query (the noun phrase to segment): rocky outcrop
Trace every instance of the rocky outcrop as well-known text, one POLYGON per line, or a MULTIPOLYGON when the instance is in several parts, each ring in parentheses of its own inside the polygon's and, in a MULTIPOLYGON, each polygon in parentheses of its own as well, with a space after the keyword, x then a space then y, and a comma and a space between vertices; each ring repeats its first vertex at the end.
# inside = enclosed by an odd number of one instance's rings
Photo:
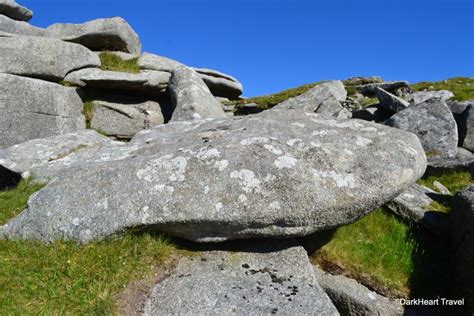
POLYGON ((440 99, 432 99, 409 107, 397 113, 385 122, 386 125, 414 133, 418 136, 426 152, 429 157, 443 156, 452 157, 456 156, 458 140, 457 127, 456 123, 451 112, 444 101, 440 99))
POLYGON ((35 239, 50 241, 57 239, 72 239, 83 243, 119 232, 129 227, 151 225, 162 232, 200 242, 257 237, 280 237, 301 236, 352 222, 376 207, 392 199, 403 191, 424 173, 426 162, 421 145, 414 135, 379 125, 353 120, 339 122, 299 110, 273 110, 244 118, 175 122, 159 126, 136 135, 129 144, 119 149, 107 149, 58 173, 50 183, 30 199, 27 210, 0 228, 5 237, 35 239))
POLYGON ((346 99, 347 93, 342 82, 340 81, 330 81, 318 85, 306 92, 296 97, 291 98, 275 106, 274 109, 296 109, 298 108, 303 109, 308 112, 316 113, 328 116, 336 115, 343 109, 340 103, 346 99))
POLYGON ((433 157, 429 158, 427 169, 428 173, 436 173, 439 171, 467 170, 474 176, 474 154, 467 150, 463 148, 458 148, 457 153, 455 157, 433 157))
POLYGON ((355 89, 360 93, 366 96, 370 97, 375 96, 377 88, 380 88, 386 91, 393 93, 397 90, 401 88, 405 88, 409 86, 407 81, 388 81, 390 82, 372 83, 361 85, 354 86, 355 89))
POLYGON ((415 92, 409 95, 407 98, 408 101, 413 104, 419 104, 434 98, 441 99, 444 101, 446 101, 451 98, 455 96, 454 95, 451 91, 443 90, 439 90, 437 91, 425 91, 415 92))
POLYGON ((455 266, 457 274, 457 280, 463 295, 466 301, 466 315, 470 315, 474 313, 474 290, 472 286, 474 283, 474 270, 471 268, 474 267, 474 184, 460 192, 454 199, 452 217, 452 234, 451 238, 453 251, 455 252, 455 266))
POLYGON ((106 71, 95 68, 88 68, 76 71, 75 71, 68 74, 64 79, 64 81, 77 86, 99 88, 107 90, 115 90, 121 92, 119 93, 128 92, 138 94, 143 94, 151 96, 159 95, 165 92, 169 82, 170 74, 166 72, 144 70, 137 74, 131 73, 112 71, 106 71))
POLYGON ((80 44, 94 51, 120 51, 137 55, 141 54, 141 45, 139 37, 125 20, 119 17, 114 18, 98 19, 80 24, 69 24, 59 23, 49 26, 46 30, 46 36, 60 39, 66 41, 80 44))
POLYGON ((35 27, 26 22, 21 21, 17 21, 1 14, 0 15, 0 32, 4 32, 9 33, 20 35, 43 36, 47 35, 45 29, 41 28, 35 27))
MULTIPOLYGON (((242 84, 238 80, 231 76, 215 70, 203 68, 191 68, 199 74, 201 78, 206 84, 214 96, 223 97, 231 99, 236 99, 242 94, 243 90, 242 84)), ((159 55, 145 53, 139 58, 138 63, 140 69, 153 70, 159 71, 172 72, 178 68, 184 66, 182 63, 159 55)))
POLYGON ((30 21, 33 16, 33 12, 30 10, 18 4, 13 0, 0 0, 0 15, 4 15, 7 16, 12 19, 20 21, 30 21))
POLYGON ((207 251, 195 256, 181 259, 170 276, 156 285, 145 304, 144 315, 173 315, 177 314, 212 315, 269 315, 273 314, 294 315, 339 315, 336 309, 317 282, 305 250, 301 247, 292 242, 282 241, 278 242, 260 241, 252 246, 238 247, 231 252, 221 250, 207 251))
POLYGON ((379 105, 384 108, 385 108, 394 112, 398 112, 406 108, 410 105, 410 103, 384 90, 378 87, 375 90, 375 94, 377 97, 379 101, 379 105))
POLYGON ((54 83, 7 74, 0 74, 0 107, 2 115, 0 117, 0 147, 6 147, 32 139, 41 138, 73 132, 81 130, 85 128, 85 120, 82 114, 83 104, 75 89, 62 86, 54 83))
POLYGON ((11 37, 0 37, 0 52, 2 56, 0 60, 0 73, 6 73, 54 81, 61 81, 69 72, 88 67, 100 67, 100 61, 98 57, 86 48, 77 44, 64 42, 56 39, 30 36, 15 36, 11 37))
POLYGON ((170 94, 174 110, 171 121, 182 121, 205 118, 221 118, 226 117, 221 105, 211 93, 209 89, 195 71, 185 66, 181 66, 173 70, 168 89, 170 94))
POLYGON ((400 315, 404 315, 404 308, 400 305, 399 301, 384 297, 360 284, 354 280, 341 275, 332 275, 323 271, 316 267, 313 268, 318 282, 334 304, 341 315, 354 316, 364 315, 365 316, 371 316, 388 315, 393 316, 400 315))
POLYGON ((106 135, 121 139, 130 139, 137 133, 142 130, 150 128, 157 125, 163 124, 164 120, 160 105, 158 102, 140 99, 126 98, 127 97, 119 98, 116 97, 111 100, 97 100, 92 102, 93 106, 92 118, 90 124, 91 128, 95 129, 106 135))

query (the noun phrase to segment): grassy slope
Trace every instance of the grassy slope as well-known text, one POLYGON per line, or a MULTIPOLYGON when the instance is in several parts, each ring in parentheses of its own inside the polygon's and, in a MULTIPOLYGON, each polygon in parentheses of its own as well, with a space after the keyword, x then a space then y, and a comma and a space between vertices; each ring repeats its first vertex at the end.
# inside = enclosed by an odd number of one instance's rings
POLYGON ((437 82, 422 82, 410 85, 414 91, 433 90, 448 90, 453 92, 455 96, 454 99, 460 101, 474 99, 474 78, 456 77, 445 80, 437 82))
MULTIPOLYGON (((130 281, 141 279, 152 271, 153 266, 165 265, 175 249, 165 238, 148 233, 136 233, 130 232, 125 235, 82 246, 69 242, 56 242, 50 245, 29 241, 14 241, 0 240, 0 311, 16 315, 33 314, 58 315, 67 314, 87 315, 92 314, 109 314, 114 312, 116 297, 130 281)), ((32 185, 30 181, 23 181, 18 188, 0 193, 0 221, 3 223, 24 209, 29 195, 42 186, 32 185)))

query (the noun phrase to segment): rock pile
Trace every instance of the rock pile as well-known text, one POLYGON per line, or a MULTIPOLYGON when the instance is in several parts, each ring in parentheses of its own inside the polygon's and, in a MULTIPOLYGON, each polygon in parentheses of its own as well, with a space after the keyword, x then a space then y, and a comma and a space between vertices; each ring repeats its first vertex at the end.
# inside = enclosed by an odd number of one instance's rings
MULTIPOLYGON (((294 239, 354 222, 374 209, 391 201, 392 209, 404 217, 435 229, 438 222, 428 220, 422 207, 431 202, 428 190, 413 183, 425 173, 427 162, 459 166, 459 146, 464 146, 463 163, 471 165, 473 144, 472 103, 447 102, 448 92, 411 94, 406 81, 385 82, 380 78, 352 78, 350 84, 361 97, 378 97, 379 105, 351 113, 346 89, 342 81, 329 81, 261 113, 242 117, 228 117, 218 98, 237 99, 242 93, 242 85, 234 77, 214 70, 189 67, 166 57, 141 52, 140 40, 128 23, 121 18, 101 19, 79 24, 56 24, 44 29, 27 24, 33 13, 10 0, 0 0, 0 106, 2 113, 0 120, 0 189, 13 186, 22 178, 33 177, 33 181, 46 183, 42 189, 30 197, 27 209, 0 227, 0 238, 52 241, 70 239, 84 244, 135 228, 151 228, 170 235, 201 243, 253 239, 251 246, 205 251, 200 258, 182 258, 169 277, 155 286, 145 305, 144 313, 149 315, 183 313, 230 314, 313 313, 331 315, 346 313, 400 314, 403 310, 397 304, 351 281, 330 276, 313 269, 303 247, 294 239), (102 51, 137 64, 136 72, 103 70, 102 51)), ((459 216, 470 216, 468 210, 459 216)))

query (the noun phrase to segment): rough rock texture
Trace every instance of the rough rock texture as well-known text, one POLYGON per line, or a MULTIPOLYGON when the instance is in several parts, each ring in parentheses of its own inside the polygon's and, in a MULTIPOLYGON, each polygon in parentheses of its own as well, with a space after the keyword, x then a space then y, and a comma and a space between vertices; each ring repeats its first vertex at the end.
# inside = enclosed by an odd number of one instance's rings
POLYGON ((342 82, 340 81, 331 81, 317 85, 307 92, 295 97, 291 98, 275 106, 274 109, 294 109, 301 108, 308 112, 313 112, 324 115, 330 116, 338 113, 342 108, 340 102, 342 102, 346 99, 347 93, 342 82))
POLYGON ((409 189, 404 192, 386 205, 392 211, 401 217, 407 220, 422 226, 434 234, 442 236, 449 232, 449 219, 445 213, 434 211, 430 211, 429 207, 440 195, 436 192, 426 187, 414 183, 409 189))
MULTIPOLYGON (((114 142, 108 138, 99 134, 92 130, 85 130, 80 132, 32 140, 3 149, 0 149, 0 165, 4 168, 18 175, 15 179, 22 177, 34 176, 34 180, 40 182, 46 182, 50 176, 55 174, 59 170, 78 162, 79 160, 86 151, 94 151, 103 146, 115 145, 116 146, 122 145, 122 143, 114 142)), ((4 185, 9 186, 15 183, 9 182, 4 185)))
MULTIPOLYGON (((213 95, 233 99, 237 98, 242 94, 243 90, 242 84, 238 80, 231 76, 215 70, 203 68, 191 68, 197 72, 209 88, 213 95)), ((172 72, 176 69, 184 66, 184 65, 174 60, 161 56, 147 53, 145 53, 139 58, 138 63, 140 69, 144 69, 160 71, 172 72)))
POLYGON ((433 173, 438 171, 453 170, 468 170, 474 177, 474 154, 468 150, 463 148, 458 148, 456 156, 452 158, 442 157, 432 157, 428 159, 428 167, 427 172, 433 173))
POLYGON ((304 248, 290 242, 264 242, 259 241, 256 246, 246 248, 238 252, 218 251, 203 252, 200 256, 193 256, 186 258, 182 258, 170 276, 155 286, 150 297, 145 304, 144 315, 269 315, 273 314, 292 315, 339 315, 335 307, 318 284, 312 271, 312 267, 304 248))
POLYGON ((120 51, 137 55, 141 54, 141 45, 139 37, 125 20, 119 17, 114 18, 98 19, 81 24, 66 24, 60 23, 49 26, 46 30, 47 36, 61 39, 67 41, 80 44, 94 51, 120 51))
POLYGON ((62 86, 54 83, 7 74, 0 74, 0 136, 0 147, 6 147, 32 139, 41 138, 78 131, 85 128, 85 121, 82 114, 83 104, 75 89, 62 86))
MULTIPOLYGON (((458 146, 462 146, 467 136, 468 139, 467 142, 467 146, 469 146, 471 142, 474 147, 474 119, 472 118, 474 115, 473 113, 474 109, 474 100, 460 102, 458 101, 448 101, 447 103, 449 108, 453 114, 457 124, 459 138, 458 142, 458 146)), ((474 148, 470 150, 474 152, 474 148)))
POLYGON ((205 118, 217 118, 226 117, 221 105, 211 93, 208 88, 198 74, 193 70, 187 67, 178 67, 173 71, 168 88, 174 109, 171 121, 181 121, 205 118))
POLYGON ((373 83, 355 86, 354 87, 358 92, 366 96, 375 96, 376 90, 378 88, 380 88, 386 91, 390 92, 394 92, 398 89, 406 87, 408 87, 408 82, 406 81, 390 81, 392 82, 373 83))
POLYGON ((45 29, 41 28, 35 27, 26 22, 21 21, 17 21, 10 18, 1 14, 0 15, 0 31, 15 34, 21 35, 44 36, 46 33, 45 29))
POLYGON ((93 101, 93 113, 91 123, 91 128, 98 130, 107 135, 123 139, 127 139, 131 138, 140 131, 164 123, 164 119, 161 110, 160 104, 154 101, 134 100, 130 100, 124 103, 122 98, 120 103, 101 100, 93 101))
POLYGON ((399 315, 404 315, 404 310, 398 300, 392 300, 378 294, 370 290, 356 281, 341 275, 332 275, 323 271, 315 266, 314 271, 317 281, 332 301, 341 315, 356 316, 362 315, 367 316, 371 316, 388 315, 392 316, 399 315))
POLYGON ((397 112, 402 110, 406 108, 410 105, 410 103, 384 90, 379 87, 375 88, 375 93, 379 101, 379 105, 384 108, 385 108, 394 112, 397 112))
POLYGON ((55 81, 60 81, 71 71, 87 67, 99 67, 101 63, 98 57, 89 50, 80 45, 72 43, 68 43, 57 39, 31 36, 14 36, 12 37, 0 37, 0 52, 2 57, 0 60, 0 72, 55 81))
POLYGON ((258 237, 281 237, 302 236, 350 223, 400 194, 425 172, 426 160, 420 143, 415 135, 380 125, 356 120, 338 121, 300 110, 274 110, 235 119, 213 119, 169 123, 139 133, 126 146, 104 150, 56 175, 53 181, 29 199, 28 209, 0 228, 5 237, 47 240, 72 239, 83 243, 119 232, 129 227, 152 225, 162 232, 196 241, 205 242, 258 237))
POLYGON ((431 100, 411 106, 402 111, 398 112, 385 122, 386 125, 414 133, 418 136, 428 156, 442 156, 453 157, 457 154, 458 135, 456 122, 451 112, 444 101, 440 99, 429 99, 431 100))
POLYGON ((455 253, 455 258, 457 278, 466 300, 466 315, 470 315, 474 314, 474 290, 472 285, 474 284, 474 222, 474 185, 469 186, 456 195, 454 199, 452 217, 452 246, 455 253))
POLYGON ((455 96, 454 95, 451 91, 445 90, 441 90, 437 91, 425 91, 415 92, 407 96, 407 98, 406 98, 410 103, 414 104, 418 104, 434 98, 442 99, 442 100, 446 101, 451 98, 455 96))
POLYGON ((113 71, 106 71, 94 68, 88 68, 72 72, 65 77, 64 81, 83 87, 84 86, 92 87, 111 90, 126 91, 139 94, 158 95, 166 91, 169 82, 170 74, 166 72, 144 70, 137 74, 113 71))
POLYGON ((7 16, 15 20, 22 21, 30 21, 33 16, 33 12, 30 10, 18 4, 13 0, 0 0, 0 14, 3 15, 7 16))

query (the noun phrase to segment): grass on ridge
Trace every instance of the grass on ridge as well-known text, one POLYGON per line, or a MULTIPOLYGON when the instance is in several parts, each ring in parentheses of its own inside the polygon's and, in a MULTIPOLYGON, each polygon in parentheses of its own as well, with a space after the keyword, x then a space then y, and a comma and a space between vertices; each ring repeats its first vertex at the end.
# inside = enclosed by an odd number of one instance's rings
MULTIPOLYGON (((117 296, 130 281, 142 279, 153 271, 154 267, 166 266, 175 249, 167 239, 149 232, 129 232, 124 235, 85 245, 77 245, 76 243, 59 241, 49 245, 33 241, 18 241, 0 240, 0 311, 15 315, 33 314, 38 315, 106 315, 115 313, 117 296)), ((33 185, 30 180, 23 180, 17 188, 0 192, 0 222, 3 223, 23 210, 31 193, 41 188, 41 185, 33 185)))
POLYGON ((459 191, 473 183, 474 181, 469 171, 445 171, 433 175, 429 175, 422 178, 417 181, 418 184, 425 186, 435 191, 438 191, 433 184, 434 181, 437 181, 444 185, 453 195, 459 192, 459 191))
POLYGON ((439 90, 448 90, 454 93, 454 100, 463 101, 467 100, 474 99, 474 78, 462 77, 456 77, 436 82, 421 82, 411 85, 411 88, 415 91, 421 91, 426 90, 430 91, 439 90))
POLYGON ((322 247, 311 256, 311 261, 325 268, 335 266, 344 270, 347 274, 376 289, 383 293, 398 296, 405 296, 422 295, 418 297, 436 296, 446 289, 447 280, 443 276, 449 267, 447 250, 437 242, 432 244, 425 239, 420 232, 384 209, 378 209, 352 224, 338 228, 329 242, 322 247))
POLYGON ((134 58, 129 60, 124 60, 120 57, 112 53, 107 52, 103 52, 99 55, 101 62, 101 70, 115 71, 133 73, 139 73, 140 71, 138 64, 138 58, 134 58))

